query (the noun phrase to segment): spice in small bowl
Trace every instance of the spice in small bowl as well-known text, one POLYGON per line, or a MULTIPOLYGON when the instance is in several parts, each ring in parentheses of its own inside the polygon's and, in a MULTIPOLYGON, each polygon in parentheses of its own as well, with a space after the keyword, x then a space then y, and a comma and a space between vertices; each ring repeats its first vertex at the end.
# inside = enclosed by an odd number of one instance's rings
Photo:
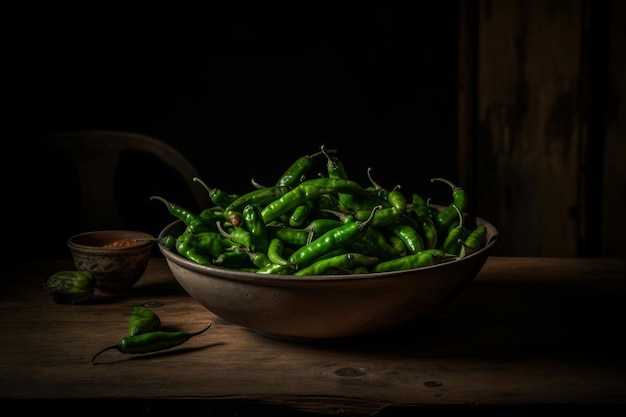
POLYGON ((106 248, 125 248, 129 247, 134 246, 141 243, 142 242, 141 240, 129 239, 119 239, 112 242, 106 244, 101 247, 106 248))

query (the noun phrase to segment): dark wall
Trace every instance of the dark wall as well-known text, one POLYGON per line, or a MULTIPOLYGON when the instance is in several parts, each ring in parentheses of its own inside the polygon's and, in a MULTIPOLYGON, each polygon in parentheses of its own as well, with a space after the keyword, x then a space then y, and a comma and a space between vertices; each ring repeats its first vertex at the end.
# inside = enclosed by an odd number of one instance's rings
MULTIPOLYGON (((16 42, 10 48, 11 88, 16 92, 10 118, 19 128, 9 141, 20 147, 42 133, 84 129, 124 129, 150 134, 174 145, 195 164, 210 185, 240 193, 249 190, 251 177, 264 184, 272 183, 295 158, 318 151, 321 144, 336 150, 352 177, 365 183, 367 167, 373 167, 375 180, 389 188, 400 183, 407 192, 417 191, 427 196, 439 194, 428 181, 434 175, 456 180, 458 1, 447 0, 413 7, 409 2, 402 6, 379 3, 357 7, 327 2, 312 2, 286 8, 216 6, 193 9, 162 7, 113 9, 25 10, 14 16, 16 42)), ((27 146, 20 160, 25 173, 37 172, 37 166, 29 166, 27 146)), ((33 184, 21 188, 27 202, 33 184)))

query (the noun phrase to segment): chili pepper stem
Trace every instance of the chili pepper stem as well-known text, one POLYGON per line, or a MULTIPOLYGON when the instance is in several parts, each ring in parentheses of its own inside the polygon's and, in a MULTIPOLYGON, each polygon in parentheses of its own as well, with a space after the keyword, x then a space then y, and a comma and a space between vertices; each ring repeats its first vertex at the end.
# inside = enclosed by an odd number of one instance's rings
POLYGON ((116 344, 102 349, 94 355, 91 359, 91 364, 94 365, 95 365, 95 358, 104 352, 110 350, 118 350, 118 344, 116 344))
POLYGON ((258 182, 253 178, 251 178, 250 181, 253 187, 257 189, 261 189, 266 188, 268 187, 258 182))

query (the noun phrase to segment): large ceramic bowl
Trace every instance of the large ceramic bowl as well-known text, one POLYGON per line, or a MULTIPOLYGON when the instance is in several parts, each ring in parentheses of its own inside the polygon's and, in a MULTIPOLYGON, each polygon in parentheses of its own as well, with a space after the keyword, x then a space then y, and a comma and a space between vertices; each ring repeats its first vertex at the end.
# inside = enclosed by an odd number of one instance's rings
MULTIPOLYGON (((250 328, 266 336, 282 339, 301 341, 342 338, 378 332, 406 324, 433 311, 451 300, 472 282, 483 266, 498 240, 498 230, 482 218, 476 218, 477 225, 485 225, 487 230, 487 242, 484 248, 468 256, 438 265, 409 270, 369 274, 304 276, 258 274, 202 265, 192 262, 159 244, 159 249, 163 254, 175 278, 188 294, 206 308, 226 321, 250 328)), ((158 236, 162 238, 169 235, 178 236, 184 229, 183 223, 178 219, 163 229, 158 236)))

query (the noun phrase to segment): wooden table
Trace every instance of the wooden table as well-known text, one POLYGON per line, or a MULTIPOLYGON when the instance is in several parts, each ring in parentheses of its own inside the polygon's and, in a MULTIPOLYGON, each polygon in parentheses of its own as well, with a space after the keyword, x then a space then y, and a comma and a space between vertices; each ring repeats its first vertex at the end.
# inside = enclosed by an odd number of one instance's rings
POLYGON ((59 270, 73 268, 70 260, 34 262, 2 275, 0 298, 2 342, 0 346, 0 398, 5 406, 18 406, 21 412, 45 406, 47 410, 79 415, 94 411, 140 415, 172 415, 186 411, 214 415, 307 415, 381 416, 412 415, 416 410, 468 415, 484 415, 539 408, 571 412, 595 410, 604 407, 626 408, 626 345, 624 338, 626 303, 626 259, 575 259, 491 257, 469 289, 431 316, 383 334, 315 344, 303 344, 270 339, 245 328, 225 322, 189 297, 173 278, 163 258, 153 258, 145 274, 128 298, 115 302, 66 305, 53 302, 40 280, 59 270), (174 349, 145 355, 125 355, 115 351, 105 352, 93 366, 89 361, 95 352, 126 335, 131 305, 149 303, 160 317, 165 328, 194 332, 211 322, 214 327, 174 349))

